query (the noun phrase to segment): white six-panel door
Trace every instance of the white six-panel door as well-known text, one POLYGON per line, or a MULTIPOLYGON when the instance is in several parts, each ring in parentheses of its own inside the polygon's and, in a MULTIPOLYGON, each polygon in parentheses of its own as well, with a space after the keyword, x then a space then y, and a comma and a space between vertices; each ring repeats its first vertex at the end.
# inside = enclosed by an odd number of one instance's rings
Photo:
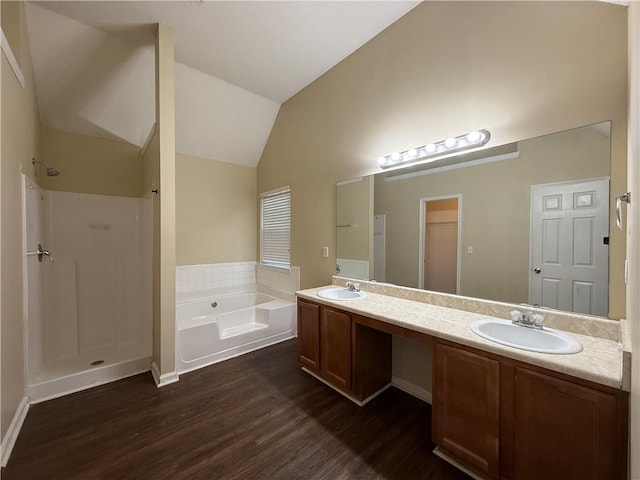
POLYGON ((530 303, 575 312, 604 316, 608 315, 608 239, 609 185, 609 178, 603 178, 532 186, 531 200, 530 279, 530 303))

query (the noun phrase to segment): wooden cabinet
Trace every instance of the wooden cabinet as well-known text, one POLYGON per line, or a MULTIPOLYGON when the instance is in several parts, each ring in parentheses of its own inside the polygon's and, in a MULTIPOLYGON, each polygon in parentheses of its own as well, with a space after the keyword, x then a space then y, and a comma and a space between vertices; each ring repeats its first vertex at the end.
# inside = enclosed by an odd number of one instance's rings
POLYGON ((391 335, 357 323, 360 317, 337 309, 304 300, 298 298, 298 360, 306 368, 357 401, 363 401, 387 385, 391 378, 391 335))
POLYGON ((616 411, 616 396, 608 393, 523 368, 516 368, 514 394, 514 478, 520 480, 548 478, 586 480, 622 478, 622 472, 617 471, 616 458, 618 454, 616 411))
POLYGON ((455 344, 437 343, 434 353, 433 440, 445 454, 486 478, 522 480, 555 479, 569 480, 604 479, 622 479, 626 477, 627 393, 583 381, 455 344))
POLYGON ((436 343, 433 402, 433 441, 451 456, 481 473, 492 478, 497 478, 499 469, 499 417, 500 413, 499 392, 499 381, 500 365, 498 361, 465 350, 436 343))
POLYGON ((310 370, 318 373, 320 369, 320 306, 316 304, 302 300, 298 300, 297 330, 298 340, 298 359, 301 364, 310 370))
POLYGON ((323 378, 342 390, 347 392, 351 391, 351 317, 349 314, 324 307, 322 311, 320 326, 321 350, 321 366, 320 370, 323 378))

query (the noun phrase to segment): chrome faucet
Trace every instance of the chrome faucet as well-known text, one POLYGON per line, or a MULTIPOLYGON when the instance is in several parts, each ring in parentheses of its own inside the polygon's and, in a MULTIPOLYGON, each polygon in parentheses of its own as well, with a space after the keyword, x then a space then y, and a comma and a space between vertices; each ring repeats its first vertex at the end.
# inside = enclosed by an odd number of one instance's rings
POLYGON ((361 284, 348 281, 347 283, 346 281, 346 288, 350 291, 356 292, 360 292, 360 285, 361 284))
POLYGON ((544 317, 542 314, 532 313, 523 313, 517 310, 512 310, 510 314, 513 324, 530 328, 533 328, 541 330, 543 329, 543 325, 544 317))

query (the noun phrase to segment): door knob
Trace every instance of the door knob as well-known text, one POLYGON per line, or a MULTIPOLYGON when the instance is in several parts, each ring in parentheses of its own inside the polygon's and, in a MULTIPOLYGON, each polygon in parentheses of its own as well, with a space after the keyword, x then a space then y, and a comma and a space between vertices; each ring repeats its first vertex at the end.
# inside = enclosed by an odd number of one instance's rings
POLYGON ((533 269, 534 273, 539 274, 541 273, 541 269, 540 267, 536 267, 533 269))

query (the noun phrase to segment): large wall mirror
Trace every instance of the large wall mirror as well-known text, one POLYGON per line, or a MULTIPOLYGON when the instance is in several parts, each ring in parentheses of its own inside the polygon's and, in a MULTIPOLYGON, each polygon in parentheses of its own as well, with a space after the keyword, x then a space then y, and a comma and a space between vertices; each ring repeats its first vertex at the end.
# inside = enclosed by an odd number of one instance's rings
POLYGON ((609 313, 609 193, 611 145, 611 124, 605 122, 469 153, 442 161, 340 182, 337 186, 337 272, 344 276, 512 303, 523 303, 607 317, 609 313))

